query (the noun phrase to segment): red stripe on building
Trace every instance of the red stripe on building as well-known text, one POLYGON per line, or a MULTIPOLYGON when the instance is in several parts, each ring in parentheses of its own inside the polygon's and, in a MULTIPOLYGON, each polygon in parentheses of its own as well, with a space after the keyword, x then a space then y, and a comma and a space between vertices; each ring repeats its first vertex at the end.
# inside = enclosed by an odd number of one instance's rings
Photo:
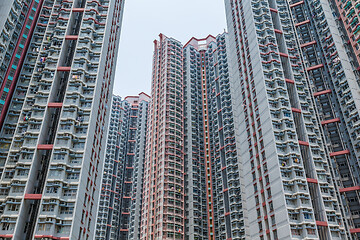
POLYGON ((42 198, 42 194, 25 194, 24 199, 29 200, 40 200, 42 198))
POLYGON ((340 193, 345 192, 355 191, 360 190, 360 186, 354 186, 352 187, 344 188, 340 188, 339 191, 340 193))
POLYGON ((65 38, 65 40, 77 40, 78 38, 78 36, 76 35, 66 35, 65 38))
POLYGON ((279 55, 282 57, 288 57, 288 54, 280 52, 279 55))
POLYGON ((313 183, 317 184, 318 182, 318 180, 316 179, 311 178, 307 178, 307 182, 309 183, 313 183))
POLYGON ((314 70, 320 68, 324 67, 324 65, 323 64, 319 64, 314 66, 313 66, 306 69, 308 71, 314 70))
POLYGON ((52 150, 53 149, 53 145, 51 144, 39 144, 37 147, 38 150, 52 150))
POLYGON ((48 104, 48 108, 62 108, 63 104, 64 103, 59 103, 51 102, 49 103, 48 104))
POLYGON ((310 23, 310 20, 305 20, 305 21, 295 24, 295 28, 296 27, 309 23, 310 23))
POLYGON ((291 108, 292 112, 301 113, 301 109, 295 108, 291 108))
POLYGON ((73 7, 72 12, 84 12, 84 8, 74 8, 73 7))
POLYGON ((356 228, 354 229, 350 229, 350 233, 352 234, 356 233, 360 233, 360 228, 356 228))
POLYGON ((305 43, 300 45, 301 49, 302 48, 316 44, 316 41, 310 41, 312 42, 305 43))
POLYGON ((324 125, 336 122, 340 122, 340 118, 333 118, 335 119, 325 120, 320 123, 323 125, 324 125))
POLYGON ((348 150, 344 150, 342 151, 334 152, 330 153, 330 155, 331 157, 336 156, 348 154, 351 152, 348 150))
POLYGON ((309 143, 305 141, 298 140, 299 145, 305 146, 309 146, 309 143))
POLYGON ((326 90, 314 93, 313 96, 316 96, 314 97, 318 96, 331 93, 332 92, 331 89, 328 89, 326 90))
POLYGON ((295 7, 304 3, 304 1, 299 1, 301 2, 298 2, 294 4, 290 5, 290 9, 291 8, 295 7))
POLYGON ((329 224, 325 221, 316 221, 316 225, 319 226, 327 227, 328 225, 329 224))
POLYGON ((63 67, 59 67, 58 66, 57 71, 71 71, 71 67, 67 67, 61 66, 63 67))

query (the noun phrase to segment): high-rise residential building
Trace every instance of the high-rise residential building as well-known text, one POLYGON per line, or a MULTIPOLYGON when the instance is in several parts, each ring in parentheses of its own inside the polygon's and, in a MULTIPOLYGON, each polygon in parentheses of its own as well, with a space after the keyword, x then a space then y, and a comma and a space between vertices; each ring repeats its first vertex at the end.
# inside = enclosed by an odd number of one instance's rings
POLYGON ((183 60, 181 43, 173 38, 169 38, 161 34, 160 39, 154 42, 155 47, 153 61, 152 84, 152 101, 149 107, 147 142, 145 156, 142 210, 140 239, 154 239, 183 238, 184 232, 185 210, 184 197, 184 159, 183 142, 184 138, 183 115, 183 83, 182 78, 183 74, 182 66, 183 60))
POLYGON ((102 171, 111 98, 121 25, 124 1, 120 0, 17 0, 1 2, 1 6, 5 5, 6 13, 1 8, 0 23, 2 23, 0 37, 0 110, 0 159, 0 206, 0 238, 5 239, 89 239, 95 238, 96 219, 100 192, 102 171))
MULTIPOLYGON (((349 219, 349 228, 354 237, 360 238, 360 171, 359 162, 360 154, 359 135, 360 131, 359 112, 360 106, 359 97, 360 77, 360 40, 360 30, 358 17, 359 13, 359 2, 343 1, 331 1, 330 9, 337 20, 330 22, 339 29, 339 33, 335 30, 334 40, 338 42, 334 47, 330 47, 331 42, 324 46, 332 48, 332 53, 327 52, 325 56, 331 59, 330 63, 332 78, 326 78, 325 82, 328 86, 327 91, 331 91, 330 96, 323 96, 320 101, 325 102, 327 106, 320 105, 323 112, 330 112, 323 123, 325 126, 325 133, 327 134, 329 143, 335 145, 346 154, 340 154, 335 157, 333 165, 336 170, 337 179, 346 209, 346 213, 349 219), (339 67, 339 81, 336 80, 335 69, 339 67), (334 54, 336 48, 342 49, 341 55, 334 54)), ((327 17, 332 17, 328 13, 327 17)))
POLYGON ((155 42, 153 65, 152 98, 149 114, 147 145, 145 157, 143 199, 141 231, 141 239, 243 239, 245 235, 244 222, 244 215, 242 205, 239 159, 235 141, 235 136, 230 93, 229 66, 227 59, 228 53, 228 38, 226 33, 214 37, 210 35, 203 39, 193 38, 183 46, 179 41, 160 34, 160 40, 155 42))
MULTIPOLYGON (((247 210, 246 235, 252 239, 348 239, 358 239, 360 230, 359 219, 359 150, 359 112, 360 106, 359 77, 351 58, 351 52, 345 47, 335 5, 327 1, 275 0, 257 1, 225 0, 226 10, 230 41, 231 62, 236 64, 231 68, 230 74, 236 137, 239 141, 245 198, 244 204, 247 210)), ((338 2, 345 10, 353 5, 350 1, 338 2)))
POLYGON ((224 33, 216 37, 210 36, 203 39, 192 38, 189 42, 184 45, 183 56, 184 107, 185 185, 185 209, 186 213, 185 228, 185 239, 243 239, 245 235, 244 222, 244 214, 242 204, 240 176, 241 172, 235 137, 231 95, 230 94, 229 65, 228 61, 229 49, 228 35, 224 33))
POLYGON ((150 97, 144 93, 141 93, 137 96, 129 96, 122 100, 117 96, 113 96, 108 134, 101 193, 97 221, 96 239, 139 239, 139 231, 141 219, 142 184, 143 168, 145 153, 147 114, 150 97))

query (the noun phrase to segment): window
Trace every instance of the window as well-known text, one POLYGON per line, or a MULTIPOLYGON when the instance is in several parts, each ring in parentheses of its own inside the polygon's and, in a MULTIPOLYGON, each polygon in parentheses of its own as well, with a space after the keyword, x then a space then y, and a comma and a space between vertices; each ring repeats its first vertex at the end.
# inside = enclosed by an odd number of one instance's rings
POLYGON ((81 240, 81 236, 82 228, 81 226, 79 230, 78 240, 81 240))
POLYGON ((67 175, 67 179, 79 179, 79 173, 71 173, 67 175))
POLYGON ((76 192, 78 192, 74 189, 69 189, 71 190, 64 190, 64 196, 71 197, 75 197, 76 196, 76 192))
POLYGON ((300 231, 297 229, 291 229, 291 231, 292 235, 296 235, 297 236, 301 235, 300 231))
POLYGON ((70 124, 61 124, 61 130, 70 130, 71 126, 70 124))
POLYGON ((9 230, 10 226, 10 224, 8 223, 3 223, 2 226, 2 230, 5 230, 3 231, 8 230, 9 230))
POLYGON ((273 233, 274 239, 277 240, 278 238, 277 230, 274 230, 273 233))
POLYGON ((9 207, 9 211, 18 211, 19 209, 19 204, 11 204, 9 207))
POLYGON ((255 199, 256 205, 259 205, 259 197, 257 196, 255 196, 255 199))
POLYGON ((272 215, 271 218, 271 223, 273 226, 276 225, 275 216, 276 215, 272 215))
POLYGON ((290 214, 290 219, 293 220, 298 220, 298 214, 296 213, 290 213, 289 216, 290 214))
POLYGON ((47 187, 46 192, 47 193, 57 193, 58 192, 58 188, 56 187, 47 187))
POLYGON ((268 163, 264 163, 263 166, 263 168, 264 172, 268 171, 267 164, 268 163))
POLYGON ((269 203, 269 207, 270 211, 273 211, 274 210, 272 201, 270 202, 269 203))
POLYGON ((52 205, 50 205, 46 204, 48 205, 43 205, 42 211, 47 212, 53 212, 55 208, 55 205, 50 204, 52 205))
POLYGON ((89 218, 88 225, 88 232, 90 230, 91 220, 91 218, 89 218))
POLYGON ((61 207, 60 210, 60 214, 66 214, 68 215, 73 214, 73 210, 74 210, 73 204, 69 204, 65 207, 61 207))
POLYGON ((255 184, 253 184, 255 194, 257 191, 258 191, 256 182, 255 184))
POLYGON ((316 234, 315 229, 312 229, 308 228, 307 231, 308 234, 311 235, 315 235, 316 234))
POLYGON ((271 196, 271 189, 269 188, 268 187, 267 192, 268 198, 271 198, 272 194, 271 196))
POLYGON ((82 213, 81 221, 83 224, 85 214, 85 210, 83 210, 82 213))
POLYGON ((84 202, 84 206, 86 206, 87 198, 88 194, 87 196, 87 193, 85 193, 84 202))
POLYGON ((266 175, 265 178, 266 185, 270 184, 269 179, 269 175, 266 175))
POLYGON ((24 169, 20 170, 18 170, 17 175, 20 176, 27 176, 29 171, 30 170, 24 169))

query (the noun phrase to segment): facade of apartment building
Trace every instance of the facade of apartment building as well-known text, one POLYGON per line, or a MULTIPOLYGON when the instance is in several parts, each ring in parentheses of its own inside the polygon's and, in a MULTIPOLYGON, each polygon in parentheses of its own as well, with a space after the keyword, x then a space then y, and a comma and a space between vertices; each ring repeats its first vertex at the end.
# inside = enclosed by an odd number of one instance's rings
POLYGON ((16 0, 1 4, 0 24, 2 22, 0 37, 0 84, 0 110, 0 166, 1 170, 0 187, 0 238, 7 239, 93 239, 95 234, 96 220, 103 168, 103 162, 113 83, 122 19, 124 1, 118 0, 16 0))
POLYGON ((113 96, 109 126, 105 159, 100 200, 98 211, 96 239, 139 239, 139 233, 142 187, 142 181, 146 136, 146 128, 148 108, 150 97, 144 93, 140 93, 139 96, 128 96, 123 100, 118 96, 113 96))
POLYGON ((300 239, 307 238, 330 239, 357 239, 359 231, 359 166, 357 161, 360 148, 358 144, 359 105, 358 74, 344 45, 333 5, 326 1, 252 1, 226 0, 225 5, 232 53, 231 62, 237 63, 231 72, 231 88, 233 96, 236 135, 241 137, 241 156, 245 182, 248 226, 250 238, 271 239, 300 239))
POLYGON ((152 102, 150 106, 147 143, 144 171, 144 182, 141 233, 141 239, 243 239, 245 235, 244 222, 244 215, 242 205, 239 157, 236 148, 233 116, 231 104, 228 56, 228 38, 226 33, 214 37, 210 35, 203 39, 192 38, 189 42, 183 45, 178 41, 160 34, 160 40, 156 40, 153 63, 152 102))
POLYGON ((160 34, 160 40, 153 41, 155 46, 153 60, 152 85, 152 102, 149 107, 147 139, 145 156, 142 209, 140 239, 152 239, 183 238, 184 232, 185 211, 184 198, 184 163, 183 140, 184 136, 183 125, 183 85, 182 78, 183 74, 182 69, 182 46, 180 42, 172 38, 160 34), (168 219, 172 223, 171 227, 167 223, 168 219))
POLYGON ((240 178, 241 172, 235 137, 231 95, 230 90, 230 78, 229 71, 230 65, 228 61, 229 49, 228 35, 224 33, 216 37, 210 36, 203 39, 192 38, 189 42, 184 45, 183 55, 184 63, 184 118, 185 174, 186 204, 185 239, 243 239, 245 235, 244 222, 244 214, 242 206, 241 185, 240 178))

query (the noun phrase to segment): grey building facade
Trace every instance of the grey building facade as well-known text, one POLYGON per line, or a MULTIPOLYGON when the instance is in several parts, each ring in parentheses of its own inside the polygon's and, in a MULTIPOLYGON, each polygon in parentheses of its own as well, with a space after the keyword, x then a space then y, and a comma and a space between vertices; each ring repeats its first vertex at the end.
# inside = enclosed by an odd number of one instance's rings
POLYGON ((239 145, 246 189, 246 204, 248 211, 246 226, 248 237, 264 239, 346 239, 350 238, 357 239, 358 227, 357 223, 359 203, 357 193, 358 177, 357 145, 356 132, 358 96, 357 74, 345 50, 336 19, 336 13, 328 1, 247 1, 225 0, 232 58, 231 87, 233 97, 236 135, 242 140, 239 145))
POLYGON ((113 83, 123 11, 124 1, 118 0, 76 0, 72 1, 52 0, 23 0, 19 1, 6 1, 13 3, 6 20, 1 15, 2 28, 0 43, 1 80, 0 155, 1 160, 0 193, 0 237, 4 239, 94 239, 97 213, 103 167, 103 159, 113 83))
POLYGON ((144 93, 140 93, 139 96, 128 96, 123 100, 117 96, 113 96, 109 126, 102 184, 97 221, 96 239, 139 239, 139 231, 141 219, 141 209, 144 156, 145 152, 146 134, 148 106, 150 102, 150 97, 144 93))
POLYGON ((185 169, 186 175, 185 182, 187 191, 186 206, 187 219, 185 223, 186 229, 186 239, 244 239, 245 235, 243 206, 240 176, 241 172, 235 138, 230 89, 230 81, 228 55, 229 51, 229 40, 226 32, 215 37, 209 36, 203 39, 192 38, 184 47, 184 75, 185 137, 185 169))

